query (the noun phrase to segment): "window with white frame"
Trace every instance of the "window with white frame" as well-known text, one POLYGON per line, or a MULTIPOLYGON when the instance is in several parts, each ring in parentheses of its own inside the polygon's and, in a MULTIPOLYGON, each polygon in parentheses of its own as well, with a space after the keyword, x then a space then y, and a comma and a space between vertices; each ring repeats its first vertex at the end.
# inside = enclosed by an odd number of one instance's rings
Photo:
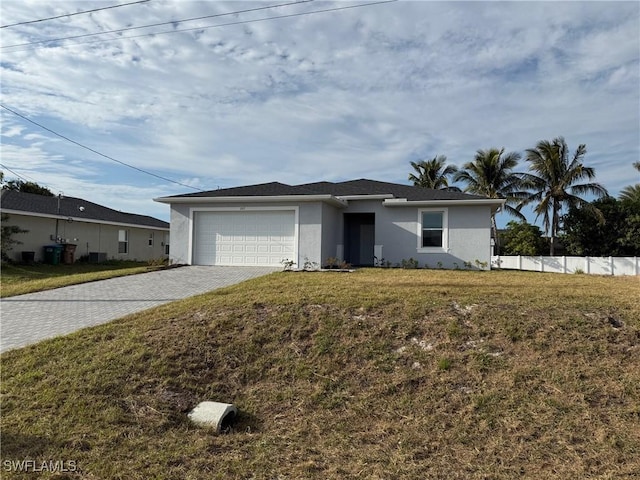
POLYGON ((118 253, 123 254, 127 254, 128 252, 128 230, 119 230, 118 237, 118 253))
POLYGON ((445 251, 448 247, 448 232, 447 228, 448 214, 447 209, 419 209, 418 228, 419 228, 418 237, 418 250, 422 252, 428 252, 445 251))
POLYGON ((148 246, 153 247, 154 243, 154 234, 152 231, 149 235, 148 244, 148 246))

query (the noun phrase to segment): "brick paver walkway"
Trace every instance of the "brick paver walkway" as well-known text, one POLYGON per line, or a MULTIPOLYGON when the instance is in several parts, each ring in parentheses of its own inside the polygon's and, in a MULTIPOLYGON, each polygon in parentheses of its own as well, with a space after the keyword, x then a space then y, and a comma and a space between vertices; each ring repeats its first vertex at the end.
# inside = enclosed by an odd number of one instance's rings
POLYGON ((224 267, 186 266, 177 268, 111 279, 7 298, 0 301, 0 352, 21 347, 49 338, 70 333, 85 327, 101 324, 136 312, 264 275, 279 270, 271 267, 224 267))

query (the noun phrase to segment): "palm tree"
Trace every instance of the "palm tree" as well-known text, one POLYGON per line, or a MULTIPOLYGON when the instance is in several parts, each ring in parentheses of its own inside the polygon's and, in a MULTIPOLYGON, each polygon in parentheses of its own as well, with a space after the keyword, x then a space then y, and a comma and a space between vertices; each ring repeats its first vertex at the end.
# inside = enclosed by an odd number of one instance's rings
POLYGON ((592 180, 596 177, 594 168, 584 166, 582 161, 586 153, 586 145, 581 143, 571 157, 565 139, 560 136, 551 141, 543 140, 539 142, 535 148, 526 150, 526 159, 530 164, 530 169, 533 173, 525 175, 528 190, 532 190, 520 206, 537 201, 534 211, 538 217, 543 214, 543 225, 547 234, 550 235, 550 256, 555 254, 555 241, 560 227, 561 213, 563 207, 579 207, 592 212, 599 220, 603 221, 602 213, 589 202, 583 199, 581 195, 591 194, 599 198, 603 198, 608 196, 607 190, 601 185, 595 182, 577 183, 582 180, 592 180))
POLYGON ((439 155, 428 161, 409 162, 417 174, 410 173, 408 179, 416 186, 433 189, 460 191, 457 187, 449 187, 448 177, 455 173, 458 169, 453 165, 449 165, 445 167, 447 157, 443 155, 439 155))
MULTIPOLYGON (((627 202, 640 203, 640 183, 636 183, 638 184, 628 186, 622 189, 619 198, 622 201, 627 202)), ((634 168, 640 171, 640 161, 633 163, 634 168)))
MULTIPOLYGON (((491 198, 506 199, 505 211, 510 214, 522 220, 526 220, 523 214, 517 209, 511 206, 516 204, 523 199, 526 194, 522 189, 521 174, 513 172, 521 157, 520 153, 514 152, 504 153, 504 149, 491 148, 477 151, 473 162, 466 163, 454 176, 454 180, 466 183, 465 192, 481 195, 491 198)), ((500 251, 499 239, 495 217, 496 211, 491 215, 492 233, 495 243, 496 251, 500 251)))

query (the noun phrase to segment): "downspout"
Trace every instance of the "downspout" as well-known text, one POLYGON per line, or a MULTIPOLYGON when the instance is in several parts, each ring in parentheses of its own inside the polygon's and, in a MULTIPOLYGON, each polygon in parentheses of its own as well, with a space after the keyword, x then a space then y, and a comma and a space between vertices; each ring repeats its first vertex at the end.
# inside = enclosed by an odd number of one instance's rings
MULTIPOLYGON (((56 217, 55 236, 55 242, 60 244, 59 239, 59 218, 57 218, 56 217)), ((62 192, 59 192, 57 202, 57 213, 58 217, 59 217, 61 208, 61 204, 62 192)))

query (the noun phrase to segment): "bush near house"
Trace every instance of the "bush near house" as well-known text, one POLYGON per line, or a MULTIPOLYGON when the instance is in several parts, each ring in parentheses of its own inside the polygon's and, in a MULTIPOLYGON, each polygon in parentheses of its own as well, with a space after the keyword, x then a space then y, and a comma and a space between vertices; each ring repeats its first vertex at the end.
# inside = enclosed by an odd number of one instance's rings
POLYGON ((12 249, 14 245, 18 245, 22 243, 13 236, 22 233, 26 233, 29 231, 23 229, 16 225, 7 225, 10 221, 10 216, 2 212, 0 221, 1 223, 1 228, 0 255, 2 263, 10 261, 9 253, 12 249))
POLYGON ((500 232, 501 242, 500 255, 517 255, 530 256, 543 255, 547 253, 549 248, 548 242, 543 237, 540 228, 525 222, 520 222, 510 221, 504 231, 500 232))

